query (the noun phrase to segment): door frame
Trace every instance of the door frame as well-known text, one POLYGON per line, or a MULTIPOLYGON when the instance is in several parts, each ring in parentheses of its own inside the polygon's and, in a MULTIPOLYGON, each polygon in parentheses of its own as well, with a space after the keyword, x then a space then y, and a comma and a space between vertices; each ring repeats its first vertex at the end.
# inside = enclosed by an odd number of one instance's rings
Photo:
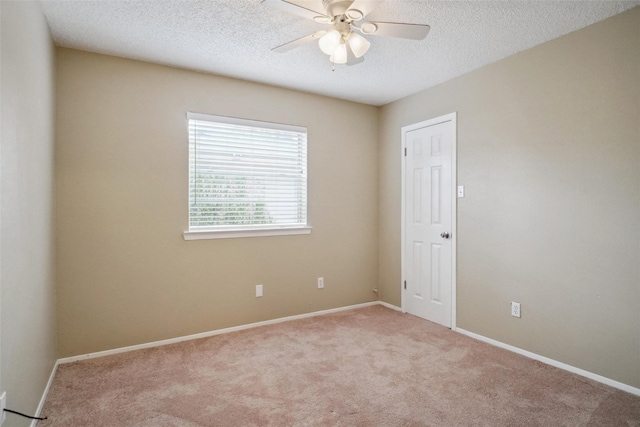
POLYGON ((405 234, 406 230, 405 218, 406 208, 406 185, 405 181, 406 163, 405 148, 406 150, 406 134, 411 131, 425 127, 431 126, 446 122, 451 122, 453 126, 452 144, 451 173, 451 204, 452 227, 451 248, 452 252, 451 257, 451 329, 455 331, 457 324, 457 272, 456 268, 457 264, 457 112, 448 114, 403 127, 401 129, 401 278, 400 282, 401 296, 401 311, 406 314, 404 281, 406 280, 406 265, 405 242, 406 238, 405 234))

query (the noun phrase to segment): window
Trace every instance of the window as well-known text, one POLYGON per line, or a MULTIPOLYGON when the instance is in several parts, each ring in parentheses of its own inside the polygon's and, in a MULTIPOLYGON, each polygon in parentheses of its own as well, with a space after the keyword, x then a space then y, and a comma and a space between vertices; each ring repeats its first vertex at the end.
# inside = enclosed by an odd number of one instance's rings
POLYGON ((307 130, 302 127, 193 113, 188 113, 189 141, 189 231, 184 234, 186 240, 192 239, 292 234, 308 234, 311 229, 307 223, 307 130))

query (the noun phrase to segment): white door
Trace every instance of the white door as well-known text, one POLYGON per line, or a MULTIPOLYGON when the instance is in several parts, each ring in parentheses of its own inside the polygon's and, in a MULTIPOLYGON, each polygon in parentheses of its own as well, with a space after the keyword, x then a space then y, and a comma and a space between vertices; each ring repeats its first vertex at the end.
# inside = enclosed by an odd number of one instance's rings
POLYGON ((455 259, 455 190, 455 143, 456 115, 452 114, 443 117, 403 128, 403 143, 405 150, 404 162, 403 257, 403 310, 407 312, 452 328, 453 310, 455 299, 454 291, 455 259))

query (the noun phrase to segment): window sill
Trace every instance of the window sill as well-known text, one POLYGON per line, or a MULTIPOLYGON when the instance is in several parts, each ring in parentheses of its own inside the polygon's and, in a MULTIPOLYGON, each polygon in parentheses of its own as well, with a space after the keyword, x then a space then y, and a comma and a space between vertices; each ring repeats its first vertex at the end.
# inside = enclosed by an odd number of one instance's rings
POLYGON ((186 231, 182 233, 185 240, 196 240, 215 239, 236 238, 255 237, 278 236, 295 235, 310 234, 312 229, 310 226, 305 226, 301 227, 281 228, 246 229, 242 230, 214 230, 192 231, 186 231))

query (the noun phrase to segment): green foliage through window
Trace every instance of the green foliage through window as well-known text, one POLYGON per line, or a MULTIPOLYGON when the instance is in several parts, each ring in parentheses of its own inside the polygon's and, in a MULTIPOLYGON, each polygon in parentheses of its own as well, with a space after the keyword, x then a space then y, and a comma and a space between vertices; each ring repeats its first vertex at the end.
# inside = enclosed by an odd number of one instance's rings
POLYGON ((192 224, 201 227, 218 225, 222 223, 229 225, 244 225, 269 224, 273 222, 273 218, 269 214, 265 207, 265 203, 256 201, 251 199, 246 177, 241 177, 231 180, 226 179, 221 176, 210 177, 206 175, 198 175, 191 181, 193 192, 190 214, 192 224))

